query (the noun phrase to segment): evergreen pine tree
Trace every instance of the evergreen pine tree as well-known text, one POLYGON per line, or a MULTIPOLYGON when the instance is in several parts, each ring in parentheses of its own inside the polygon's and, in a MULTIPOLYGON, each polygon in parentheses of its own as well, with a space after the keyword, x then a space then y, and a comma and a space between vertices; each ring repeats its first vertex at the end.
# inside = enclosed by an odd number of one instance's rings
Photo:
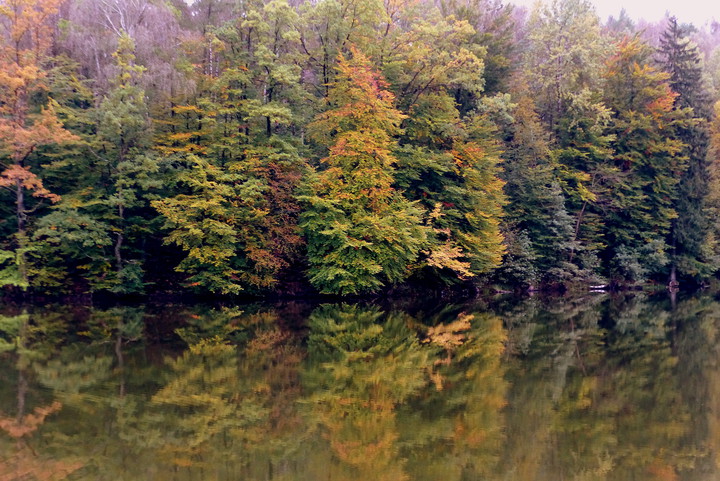
POLYGON ((678 216, 672 228, 671 239, 673 254, 670 278, 671 283, 676 283, 676 274, 699 279, 708 276, 718 268, 709 261, 708 243, 709 237, 709 224, 706 214, 706 202, 709 191, 709 178, 707 154, 709 138, 707 128, 707 124, 711 114, 711 105, 708 92, 703 83, 701 54, 697 46, 688 37, 686 28, 678 24, 675 17, 671 17, 666 30, 661 36, 659 53, 661 66, 670 76, 670 87, 678 94, 675 105, 678 109, 687 108, 693 109, 696 120, 695 124, 679 126, 676 130, 676 135, 686 146, 684 153, 688 159, 687 169, 681 177, 679 183, 679 193, 676 208, 678 216))
POLYGON ((514 121, 508 134, 504 157, 502 178, 506 181, 505 190, 508 200, 504 228, 507 232, 506 237, 515 241, 508 244, 508 252, 499 275, 501 280, 513 283, 535 284, 540 281, 557 281, 565 278, 563 265, 569 254, 575 224, 567 211, 558 173, 558 166, 551 154, 548 135, 544 130, 530 97, 523 96, 518 99, 517 106, 513 113, 514 121))

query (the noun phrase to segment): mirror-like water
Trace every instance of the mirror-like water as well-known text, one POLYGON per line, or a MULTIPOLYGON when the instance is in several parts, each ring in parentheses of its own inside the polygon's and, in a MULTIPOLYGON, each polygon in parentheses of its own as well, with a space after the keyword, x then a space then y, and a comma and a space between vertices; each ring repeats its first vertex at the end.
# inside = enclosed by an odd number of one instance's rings
POLYGON ((612 298, 600 294, 580 299, 544 302, 535 298, 490 309, 472 305, 406 309, 347 304, 314 306, 246 306, 234 309, 176 307, 91 309, 65 307, 6 310, 0 318, 0 480, 389 480, 516 480, 520 481, 601 480, 714 480, 720 471, 720 303, 708 296, 686 299, 672 306, 665 296, 612 298))

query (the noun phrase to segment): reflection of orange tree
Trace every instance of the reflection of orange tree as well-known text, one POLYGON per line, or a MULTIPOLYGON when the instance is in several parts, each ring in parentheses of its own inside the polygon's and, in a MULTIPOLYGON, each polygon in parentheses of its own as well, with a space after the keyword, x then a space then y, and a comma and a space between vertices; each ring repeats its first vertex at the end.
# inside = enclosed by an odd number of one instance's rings
POLYGON ((49 416, 62 410, 62 404, 58 401, 54 401, 44 406, 35 407, 29 414, 27 406, 29 366, 33 360, 41 359, 44 354, 43 347, 47 349, 52 343, 52 336, 48 334, 50 325, 39 318, 35 320, 35 326, 30 327, 30 316, 25 313, 13 317, 0 316, 0 352, 5 351, 17 374, 16 414, 13 416, 0 412, 0 439, 0 481, 29 480, 62 480, 83 466, 76 460, 54 460, 37 451, 32 445, 30 441, 49 416), (32 342, 36 333, 45 329, 45 345, 32 342), (13 344, 3 339, 3 337, 13 339, 13 344))
POLYGON ((270 328, 256 330, 254 339, 249 342, 239 363, 239 369, 242 377, 257 379, 252 390, 266 394, 264 401, 268 407, 268 421, 262 428, 264 439, 273 441, 271 445, 282 450, 284 457, 297 448, 293 439, 297 440, 297 429, 301 427, 301 420, 297 414, 296 401, 301 393, 298 379, 299 375, 298 368, 303 358, 303 353, 292 337, 291 333, 276 325, 277 319, 275 315, 261 314, 252 317, 265 318, 270 328))
POLYGON ((40 458, 27 441, 44 422, 48 416, 61 410, 62 404, 56 401, 47 406, 35 408, 33 412, 20 417, 0 417, 0 429, 15 441, 15 449, 3 449, 8 457, 0 457, 0 481, 29 480, 60 480, 64 479, 82 466, 80 462, 47 460, 40 458))
POLYGON ((309 321, 311 331, 309 339, 310 362, 305 373, 304 384, 311 393, 306 401, 310 407, 309 416, 329 443, 330 453, 318 448, 313 455, 321 458, 310 464, 310 469, 324 469, 314 476, 336 480, 367 479, 400 481, 409 479, 405 472, 404 461, 399 457, 397 414, 397 408, 427 383, 425 372, 431 363, 430 350, 421 346, 415 333, 408 328, 408 319, 400 315, 383 316, 377 309, 352 306, 323 306, 314 312, 309 321))
POLYGON ((506 335, 500 318, 490 314, 461 312, 445 322, 432 318, 433 327, 427 328, 426 341, 439 355, 431 374, 435 388, 402 409, 400 414, 402 433, 412 469, 411 478, 418 481, 440 479, 451 480, 488 478, 498 464, 503 442, 504 419, 501 413, 506 403, 507 383, 504 378, 502 358, 505 348, 506 335))
POLYGON ((38 407, 34 409, 34 412, 20 417, 0 417, 0 428, 8 434, 12 438, 18 440, 28 436, 37 430, 40 425, 44 422, 46 417, 60 410, 62 406, 60 402, 56 401, 45 407, 38 407))

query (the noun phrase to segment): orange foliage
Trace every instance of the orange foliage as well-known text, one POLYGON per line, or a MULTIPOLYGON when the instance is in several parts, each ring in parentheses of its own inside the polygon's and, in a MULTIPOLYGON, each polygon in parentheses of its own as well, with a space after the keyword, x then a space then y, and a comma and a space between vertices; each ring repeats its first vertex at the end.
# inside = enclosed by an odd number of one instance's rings
POLYGON ((38 114, 30 114, 29 97, 33 91, 45 88, 43 82, 47 74, 41 69, 41 64, 51 44, 52 36, 52 27, 47 20, 57 12, 62 0, 7 0, 0 8, 0 18, 4 20, 11 41, 3 43, 0 48, 0 149, 5 150, 15 162, 19 164, 40 145, 58 143, 74 140, 77 138, 65 130, 55 115, 52 102, 38 114))
POLYGON ((648 109, 655 119, 658 119, 668 112, 672 111, 676 100, 679 95, 675 92, 667 85, 662 85, 665 91, 664 95, 660 96, 652 102, 647 105, 648 109))
POLYGON ((30 479, 40 481, 59 481, 67 478, 74 472, 83 467, 82 463, 76 461, 72 462, 43 460, 39 459, 28 450, 30 449, 25 449, 8 461, 0 462, 0 481, 13 481, 30 479))
POLYGON ((664 463, 661 460, 657 459, 647 468, 648 473, 653 477, 651 478, 661 481, 676 481, 679 479, 677 474, 672 466, 664 463))
POLYGON ((57 202, 61 197, 45 189, 40 179, 26 167, 22 167, 18 165, 12 165, 0 174, 0 186, 9 187, 19 185, 23 188, 28 190, 33 191, 33 196, 41 198, 47 198, 53 202, 57 202))

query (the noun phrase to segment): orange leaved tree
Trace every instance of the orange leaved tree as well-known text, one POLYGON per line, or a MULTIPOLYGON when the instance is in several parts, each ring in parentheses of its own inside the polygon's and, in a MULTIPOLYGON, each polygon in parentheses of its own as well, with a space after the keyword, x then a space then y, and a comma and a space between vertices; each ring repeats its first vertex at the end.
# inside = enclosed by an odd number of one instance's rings
POLYGON ((0 251, 0 262, 10 261, 10 266, 0 270, 0 285, 16 285, 24 288, 28 287, 28 270, 26 256, 28 248, 27 226, 28 218, 37 206, 31 206, 26 194, 30 193, 33 197, 56 202, 59 198, 44 187, 42 181, 29 167, 28 161, 38 146, 69 141, 75 137, 65 130, 55 114, 52 100, 40 106, 32 104, 33 94, 44 91, 46 74, 42 68, 52 41, 50 19, 56 13, 62 0, 0 0, 0 97, 0 187, 11 191, 15 199, 15 210, 17 226, 12 251, 0 251))

